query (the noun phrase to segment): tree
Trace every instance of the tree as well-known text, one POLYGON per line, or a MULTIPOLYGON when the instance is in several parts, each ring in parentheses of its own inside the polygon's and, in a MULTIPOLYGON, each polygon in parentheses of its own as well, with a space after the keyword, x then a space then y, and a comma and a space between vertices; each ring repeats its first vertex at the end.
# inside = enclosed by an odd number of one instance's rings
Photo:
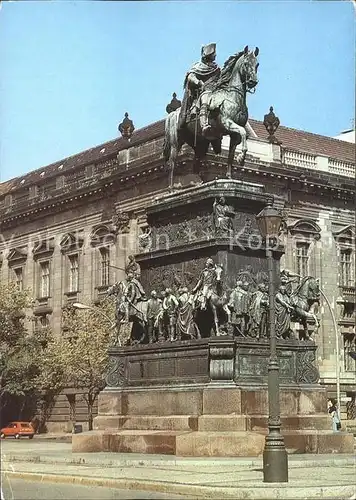
POLYGON ((41 334, 42 348, 39 354, 38 362, 39 366, 38 374, 35 380, 36 387, 39 398, 39 405, 36 417, 38 427, 42 429, 48 417, 54 403, 54 399, 70 382, 70 371, 71 345, 66 337, 54 335, 50 329, 46 328, 41 330, 41 334))
POLYGON ((27 291, 22 291, 14 283, 0 284, 0 402, 1 408, 5 408, 10 396, 16 396, 25 397, 34 391, 36 387, 35 380, 39 372, 38 355, 41 349, 41 345, 35 337, 28 334, 24 321, 25 317, 25 311, 32 306, 32 299, 27 291))
POLYGON ((70 308, 64 312, 63 319, 64 333, 65 337, 62 341, 63 351, 60 358, 67 371, 67 380, 68 384, 77 389, 83 390, 83 397, 87 405, 88 413, 88 422, 89 430, 93 429, 93 407, 99 393, 105 386, 105 376, 107 368, 108 358, 107 350, 109 345, 112 334, 110 318, 114 316, 113 305, 110 301, 103 301, 99 307, 94 306, 89 310, 77 310, 70 308), (104 320, 106 315, 109 320, 104 320))

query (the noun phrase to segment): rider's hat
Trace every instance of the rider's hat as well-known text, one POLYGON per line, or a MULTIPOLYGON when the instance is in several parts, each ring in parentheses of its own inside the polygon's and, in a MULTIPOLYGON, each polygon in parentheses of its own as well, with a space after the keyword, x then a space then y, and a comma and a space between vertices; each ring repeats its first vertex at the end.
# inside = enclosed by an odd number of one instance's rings
POLYGON ((202 56, 204 57, 215 53, 216 49, 216 43, 212 43, 202 46, 201 53, 202 56))

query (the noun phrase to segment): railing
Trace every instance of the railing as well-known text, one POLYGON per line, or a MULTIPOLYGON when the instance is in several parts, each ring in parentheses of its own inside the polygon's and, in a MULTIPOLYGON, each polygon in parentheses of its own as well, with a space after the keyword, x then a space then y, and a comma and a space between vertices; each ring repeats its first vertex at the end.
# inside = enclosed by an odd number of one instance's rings
MULTIPOLYGON (((121 151, 116 155, 93 164, 92 175, 86 178, 86 168, 81 168, 76 172, 70 172, 64 173, 65 178, 64 185, 60 187, 55 187, 53 180, 49 180, 49 184, 40 187, 36 197, 22 196, 8 206, 0 202, 0 211, 4 216, 14 212, 18 212, 36 204, 65 195, 69 195, 83 189, 89 188, 116 175, 120 172, 127 172, 128 176, 130 169, 134 169, 141 164, 147 162, 149 156, 151 164, 162 160, 162 153, 163 137, 145 144, 140 145, 121 151)), ((281 146, 281 153, 282 165, 326 172, 342 177, 355 178, 355 165, 350 162, 313 154, 281 146)), ((251 155, 254 163, 274 161, 272 151, 270 158, 265 154, 261 156, 256 149, 251 155)), ((182 154, 190 149, 186 146, 182 148, 182 154)))
POLYGON ((340 287, 344 296, 348 296, 349 297, 351 296, 356 297, 356 290, 355 286, 348 286, 340 285, 340 287))
POLYGON ((290 149, 283 149, 283 162, 287 165, 315 169, 317 165, 317 159, 316 155, 311 154, 290 149))
POLYGON ((287 148, 282 148, 282 162, 287 166, 292 166, 327 172, 341 176, 349 177, 355 178, 355 165, 354 163, 323 156, 319 155, 316 155, 287 148))
POLYGON ((351 177, 355 178, 355 164, 335 159, 333 159, 329 158, 328 162, 329 168, 329 172, 332 173, 344 176, 351 177))

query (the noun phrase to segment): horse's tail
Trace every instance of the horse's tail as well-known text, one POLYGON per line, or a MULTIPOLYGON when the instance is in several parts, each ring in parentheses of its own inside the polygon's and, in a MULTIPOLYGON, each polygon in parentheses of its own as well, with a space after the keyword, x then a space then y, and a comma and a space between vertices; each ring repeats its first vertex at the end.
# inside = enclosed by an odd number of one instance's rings
POLYGON ((171 152, 172 148, 178 148, 178 120, 180 109, 179 107, 176 111, 172 112, 167 116, 165 124, 165 134, 163 148, 163 155, 166 162, 170 161, 171 152))

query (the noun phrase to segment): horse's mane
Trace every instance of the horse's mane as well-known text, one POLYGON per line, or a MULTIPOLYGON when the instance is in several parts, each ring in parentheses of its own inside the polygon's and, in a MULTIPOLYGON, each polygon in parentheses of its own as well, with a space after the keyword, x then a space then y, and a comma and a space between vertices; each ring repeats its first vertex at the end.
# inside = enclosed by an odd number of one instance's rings
POLYGON ((300 283, 295 290, 294 294, 297 295, 306 282, 310 279, 312 278, 310 276, 306 276, 304 277, 303 277, 300 283))
POLYGON ((216 83, 216 87, 220 88, 223 87, 227 86, 230 80, 232 71, 234 67, 236 62, 244 53, 244 51, 242 51, 231 56, 226 60, 222 69, 221 72, 220 76, 216 83))

